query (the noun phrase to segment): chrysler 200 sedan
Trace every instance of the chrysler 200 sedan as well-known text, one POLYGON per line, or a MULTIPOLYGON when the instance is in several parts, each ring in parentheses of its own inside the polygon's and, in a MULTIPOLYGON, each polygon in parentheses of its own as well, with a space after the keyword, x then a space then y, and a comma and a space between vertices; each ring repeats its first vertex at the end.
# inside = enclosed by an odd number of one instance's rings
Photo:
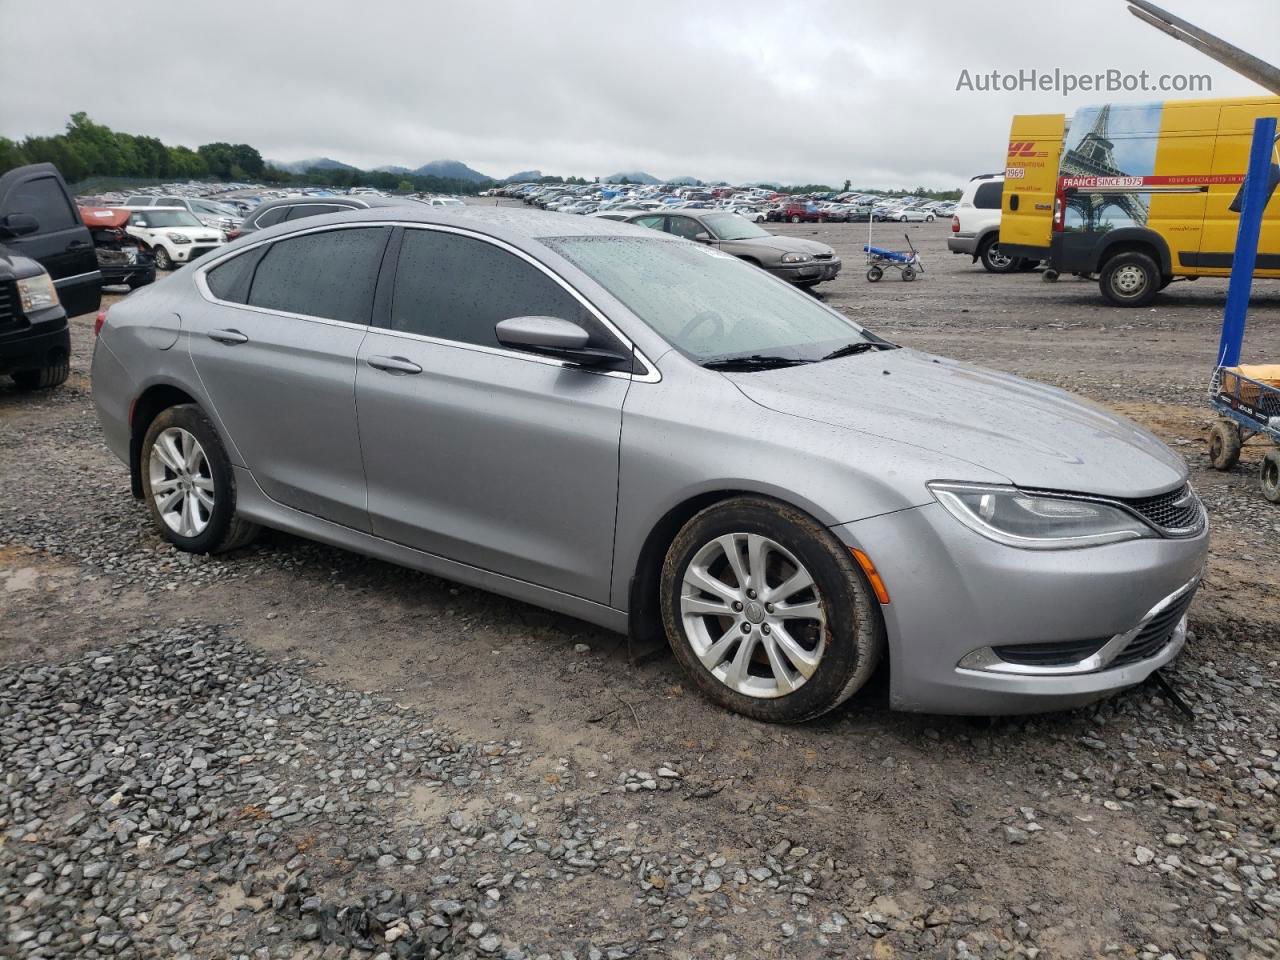
POLYGON ((895 345, 781 281, 714 248, 626 224, 525 211, 403 208, 342 213, 269 228, 205 256, 190 269, 135 293, 102 316, 93 362, 94 397, 105 434, 164 539, 187 552, 219 552, 247 544, 264 525, 555 609, 614 630, 665 637, 692 680, 712 701, 763 721, 802 721, 846 701, 886 659, 893 707, 981 715, 1075 707, 1139 682, 1180 653, 1206 552, 1207 522, 1181 459, 1136 425, 1056 389, 895 345))

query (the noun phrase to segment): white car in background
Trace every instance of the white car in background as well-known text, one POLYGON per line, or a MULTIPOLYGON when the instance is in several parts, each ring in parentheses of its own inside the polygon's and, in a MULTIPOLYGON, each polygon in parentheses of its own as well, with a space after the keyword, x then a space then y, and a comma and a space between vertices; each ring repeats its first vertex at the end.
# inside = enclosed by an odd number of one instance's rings
POLYGON ((423 199, 421 202, 429 206, 436 207, 460 207, 465 206, 463 201, 455 198, 447 197, 432 197, 423 199))
POLYGON ((142 241, 154 256, 157 269, 172 270, 176 265, 188 262, 226 243, 225 236, 220 230, 205 226, 185 207, 127 207, 131 212, 125 232, 142 241))
POLYGON ((936 219, 936 215, 932 211, 918 208, 901 208, 892 212, 891 219, 901 222, 932 222, 936 219))

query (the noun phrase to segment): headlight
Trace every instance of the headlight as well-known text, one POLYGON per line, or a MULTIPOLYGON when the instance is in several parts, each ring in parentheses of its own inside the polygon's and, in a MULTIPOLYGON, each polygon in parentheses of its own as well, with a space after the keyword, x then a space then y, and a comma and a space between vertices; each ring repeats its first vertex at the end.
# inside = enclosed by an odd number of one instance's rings
POLYGON ((170 232, 165 235, 173 242, 179 244, 191 243, 191 238, 187 236, 172 232, 170 232))
POLYGON ((781 262, 786 264, 797 263, 803 263, 811 261, 813 258, 810 254, 796 253, 787 253, 782 256, 781 262))
POLYGON ((1141 520, 1116 506, 1088 499, 1029 493, 1011 487, 935 482, 928 485, 937 500, 958 520, 979 534, 1006 545, 1028 549, 1069 549, 1155 536, 1155 532, 1141 520))
POLYGON ((57 291, 51 278, 47 272, 42 274, 17 281, 17 285, 21 309, 26 314, 58 306, 59 302, 57 291))

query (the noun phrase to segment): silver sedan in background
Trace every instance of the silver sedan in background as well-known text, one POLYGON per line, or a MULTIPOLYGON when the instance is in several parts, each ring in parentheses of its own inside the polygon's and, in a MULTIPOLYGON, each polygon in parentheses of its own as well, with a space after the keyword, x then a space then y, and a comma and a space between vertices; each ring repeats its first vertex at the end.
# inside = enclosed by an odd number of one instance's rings
POLYGON ((290 221, 238 241, 113 306, 101 321, 93 362, 94 399, 109 447, 128 465, 134 495, 144 499, 160 534, 178 549, 206 553, 248 544, 262 524, 505 594, 613 629, 665 637, 694 684, 716 703, 763 721, 801 721, 846 701, 887 659, 891 705, 904 710, 990 714, 1072 707, 1139 682, 1175 656, 1186 642, 1186 615, 1206 556, 1207 522, 1181 459, 1136 425, 1057 389, 898 346, 717 247, 607 220, 492 209, 398 207, 290 221))

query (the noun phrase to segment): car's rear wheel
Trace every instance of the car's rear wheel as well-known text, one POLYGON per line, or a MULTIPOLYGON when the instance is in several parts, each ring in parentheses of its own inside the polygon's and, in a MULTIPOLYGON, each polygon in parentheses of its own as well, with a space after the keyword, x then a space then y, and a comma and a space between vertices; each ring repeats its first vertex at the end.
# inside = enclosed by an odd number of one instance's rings
POLYGON ((184 551, 203 554, 229 551, 250 543, 260 530, 257 524, 237 516, 234 474, 229 459, 211 423, 197 406, 186 403, 163 410, 150 425, 143 439, 140 468, 144 497, 160 536, 184 551))
POLYGON ((1124 307, 1139 307, 1148 305, 1153 302, 1160 289, 1161 275, 1155 262, 1149 255, 1136 251, 1126 251, 1111 257, 1104 266, 1099 279, 1100 291, 1113 304, 1124 307))
POLYGON ((22 391, 31 391, 41 389, 48 389, 62 384, 68 379, 70 367, 69 357, 60 357, 52 363, 41 368, 14 371, 11 375, 14 382, 18 389, 22 391))
POLYGON ((792 215, 790 218, 790 223, 797 224, 801 222, 801 218, 797 215, 792 215))
POLYGON ((740 496, 709 507, 692 518, 674 539, 663 565, 661 599, 664 626, 675 655, 698 688, 716 704, 766 722, 798 722, 821 715, 845 701, 865 683, 879 661, 884 644, 883 624, 871 591, 849 551, 831 533, 806 514, 774 500, 740 496))
POLYGON ((157 270, 173 270, 173 262, 166 249, 161 245, 157 244, 153 249, 155 260, 157 270))
POLYGON ((1000 274, 1014 272, 1019 268, 1020 259, 1006 254, 1000 249, 998 240, 990 239, 985 241, 979 252, 979 257, 985 269, 990 272, 1000 274))

